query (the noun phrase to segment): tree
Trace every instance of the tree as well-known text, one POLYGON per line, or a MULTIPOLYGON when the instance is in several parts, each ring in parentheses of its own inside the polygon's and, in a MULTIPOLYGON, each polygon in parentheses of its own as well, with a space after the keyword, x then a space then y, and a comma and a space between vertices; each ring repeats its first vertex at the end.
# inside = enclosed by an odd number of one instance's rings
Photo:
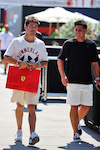
MULTIPOLYGON (((67 39, 75 37, 74 32, 74 22, 77 20, 74 20, 70 21, 66 23, 60 27, 58 28, 60 29, 57 29, 52 33, 50 37, 57 38, 66 38, 67 39)), ((92 24, 87 22, 87 27, 88 25, 87 29, 86 38, 95 39, 100 39, 100 25, 98 25, 92 24)))

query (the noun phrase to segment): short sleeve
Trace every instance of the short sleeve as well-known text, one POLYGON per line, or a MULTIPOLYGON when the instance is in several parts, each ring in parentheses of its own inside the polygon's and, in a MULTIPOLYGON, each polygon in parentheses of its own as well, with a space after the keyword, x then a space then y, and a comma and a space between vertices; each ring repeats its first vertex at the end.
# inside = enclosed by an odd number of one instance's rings
POLYGON ((41 46, 41 54, 40 55, 41 61, 48 61, 48 55, 46 50, 46 46, 45 46, 44 42, 42 42, 40 48, 41 46))
POLYGON ((92 46, 91 50, 92 49, 91 62, 95 62, 99 60, 97 50, 95 43, 94 44, 93 42, 92 46))
POLYGON ((64 61, 68 56, 68 44, 69 43, 65 42, 64 43, 61 50, 60 51, 58 55, 58 59, 60 59, 64 61))

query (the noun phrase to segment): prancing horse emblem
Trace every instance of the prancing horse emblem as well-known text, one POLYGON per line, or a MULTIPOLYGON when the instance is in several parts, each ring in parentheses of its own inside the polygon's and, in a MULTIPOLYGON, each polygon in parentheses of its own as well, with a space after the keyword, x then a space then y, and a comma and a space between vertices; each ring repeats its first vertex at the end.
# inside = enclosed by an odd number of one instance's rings
POLYGON ((25 76, 21 76, 21 80, 22 82, 25 81, 26 76, 25 78, 25 76))

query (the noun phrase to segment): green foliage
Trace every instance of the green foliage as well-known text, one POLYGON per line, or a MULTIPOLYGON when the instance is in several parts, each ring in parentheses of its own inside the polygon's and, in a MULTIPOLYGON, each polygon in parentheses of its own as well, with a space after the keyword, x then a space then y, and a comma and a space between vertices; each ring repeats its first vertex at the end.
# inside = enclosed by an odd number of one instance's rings
MULTIPOLYGON (((57 38, 68 38, 66 39, 75 37, 74 32, 74 22, 77 20, 72 20, 74 21, 70 21, 60 27, 58 28, 60 29, 55 29, 55 30, 51 35, 50 37, 57 38)), ((86 38, 95 39, 100 39, 100 25, 95 24, 97 25, 95 25, 87 22, 88 28, 87 29, 86 38)))
POLYGON ((100 41, 100 25, 97 25, 96 28, 95 32, 96 38, 97 39, 99 39, 100 41))

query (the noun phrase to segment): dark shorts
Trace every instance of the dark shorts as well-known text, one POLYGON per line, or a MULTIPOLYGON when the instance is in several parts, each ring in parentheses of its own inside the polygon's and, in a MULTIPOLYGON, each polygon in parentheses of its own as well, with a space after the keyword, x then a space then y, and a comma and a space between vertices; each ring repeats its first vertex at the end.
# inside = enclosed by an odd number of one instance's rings
POLYGON ((4 59, 4 54, 6 50, 1 50, 1 59, 4 59))

